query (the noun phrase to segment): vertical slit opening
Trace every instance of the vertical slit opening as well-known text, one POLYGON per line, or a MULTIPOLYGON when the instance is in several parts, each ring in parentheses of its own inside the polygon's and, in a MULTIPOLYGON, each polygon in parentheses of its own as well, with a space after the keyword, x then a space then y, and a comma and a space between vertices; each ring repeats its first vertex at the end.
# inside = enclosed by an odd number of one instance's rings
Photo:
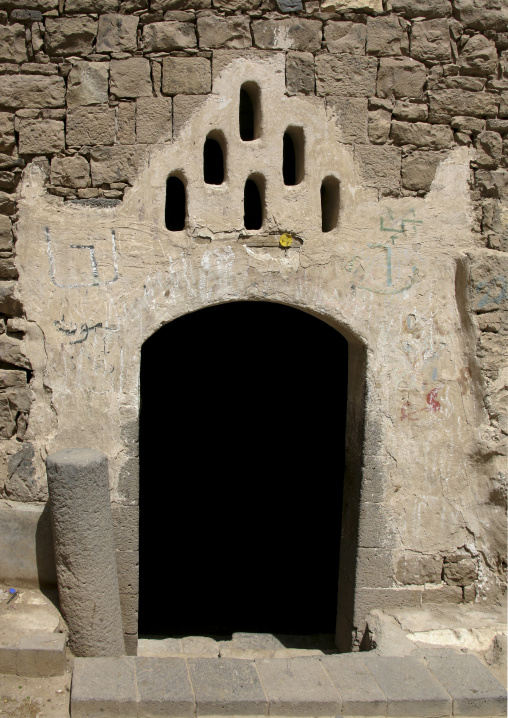
POLYGON ((186 188, 183 180, 179 177, 174 175, 167 178, 166 186, 165 221, 167 229, 173 231, 180 231, 185 228, 187 211, 186 202, 186 188))
POLYGON ((259 175, 250 177, 245 183, 244 192, 244 225, 247 230, 257 230, 261 228, 263 223, 264 207, 264 178, 259 175))
POLYGON ((225 142, 224 138, 221 133, 210 133, 207 137, 203 149, 203 164, 204 182, 208 184, 220 185, 224 182, 225 172, 224 152, 225 142))
POLYGON ((335 177, 331 175, 323 180, 321 187, 321 205, 322 227, 322 232, 329 232, 336 228, 339 216, 340 196, 340 181, 335 177))
POLYGON ((253 82, 248 82, 243 84, 240 90, 239 109, 239 126, 240 136, 243 141, 251 141, 258 138, 260 134, 261 117, 260 116, 260 90, 258 85, 253 82))
POLYGON ((288 127, 283 137, 283 174, 284 184, 289 186, 298 184, 303 180, 304 174, 304 132, 302 127, 288 127))

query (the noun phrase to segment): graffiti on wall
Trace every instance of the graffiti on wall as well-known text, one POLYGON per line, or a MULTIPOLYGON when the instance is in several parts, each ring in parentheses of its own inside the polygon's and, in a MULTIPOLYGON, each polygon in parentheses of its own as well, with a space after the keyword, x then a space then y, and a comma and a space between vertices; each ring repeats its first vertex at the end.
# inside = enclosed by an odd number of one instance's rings
POLYGON ((111 284, 118 280, 118 265, 115 230, 111 229, 111 245, 105 252, 104 241, 100 240, 93 243, 87 242, 66 244, 64 252, 60 247, 60 262, 57 263, 49 227, 45 228, 49 266, 49 271, 52 283, 60 288, 97 287, 111 284), (113 276, 103 280, 100 266, 113 265, 113 276), (69 255, 69 250, 78 250, 69 255), (66 279, 60 278, 63 273, 66 279), (97 258, 99 253, 102 259, 97 258), (64 270, 60 265, 64 265, 64 270))

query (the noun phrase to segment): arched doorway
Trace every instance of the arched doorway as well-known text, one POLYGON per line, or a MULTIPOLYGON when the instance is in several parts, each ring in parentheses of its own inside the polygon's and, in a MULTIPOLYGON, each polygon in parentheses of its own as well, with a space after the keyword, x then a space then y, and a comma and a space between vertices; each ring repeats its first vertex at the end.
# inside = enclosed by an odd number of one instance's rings
POLYGON ((144 343, 141 360, 140 475, 140 635, 228 635, 235 631, 303 634, 334 633, 336 620, 348 372, 348 344, 341 334, 321 320, 291 307, 263 302, 240 302, 210 307, 182 317, 165 326, 144 343))

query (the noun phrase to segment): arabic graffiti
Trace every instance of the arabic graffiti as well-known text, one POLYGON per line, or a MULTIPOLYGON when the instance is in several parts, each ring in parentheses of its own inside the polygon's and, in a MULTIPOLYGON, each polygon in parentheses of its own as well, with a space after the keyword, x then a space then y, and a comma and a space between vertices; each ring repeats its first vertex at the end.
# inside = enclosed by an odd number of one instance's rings
POLYGON ((113 279, 100 281, 99 272, 96 256, 96 249, 94 244, 71 244, 70 249, 84 250, 89 252, 90 263, 91 281, 87 282, 67 283, 62 283, 56 280, 56 265, 55 258, 52 246, 52 242, 49 227, 45 228, 49 266, 51 280, 54 285, 60 288, 72 288, 85 287, 104 286, 114 283, 118 278, 118 265, 116 249, 116 237, 114 228, 111 231, 111 246, 114 272, 113 279))
POLYGON ((70 342, 71 345, 84 343, 88 339, 90 332, 95 331, 98 329, 102 329, 105 331, 118 331, 118 328, 112 327, 104 326, 102 322, 99 322, 89 326, 86 322, 81 325, 78 335, 78 328, 76 324, 73 328, 68 328, 64 323, 64 319, 62 316, 62 320, 55 320, 54 324, 57 330, 68 336, 76 336, 81 337, 70 342))

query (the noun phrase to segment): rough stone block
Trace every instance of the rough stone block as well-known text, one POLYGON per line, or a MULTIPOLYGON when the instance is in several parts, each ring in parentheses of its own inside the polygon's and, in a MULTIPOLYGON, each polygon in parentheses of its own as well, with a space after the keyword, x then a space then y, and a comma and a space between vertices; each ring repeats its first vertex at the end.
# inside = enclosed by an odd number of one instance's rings
POLYGON ((65 146, 64 123, 56 120, 37 120, 28 119, 19 121, 19 150, 20 154, 30 154, 37 155, 48 154, 62 150, 65 146))
POLYGON ((99 16, 99 21, 97 39, 97 53, 124 52, 134 52, 137 48, 137 30, 139 18, 135 16, 116 14, 107 14, 99 16))
POLYGON ((334 113, 342 133, 342 141, 349 144, 360 143, 366 143, 368 139, 367 132, 367 123, 368 115, 367 108, 368 102, 367 98, 335 97, 327 97, 326 101, 327 107, 330 107, 334 113))
POLYGON ((248 715, 268 715, 268 703, 253 661, 242 659, 198 658, 188 660, 188 664, 196 702, 197 716, 210 715, 227 715, 231 716, 248 715))
POLYGON ((132 98, 152 96, 152 86, 150 72, 150 64, 148 59, 139 57, 135 57, 123 60, 112 60, 110 68, 110 92, 119 98, 132 98))
POLYGON ((468 555, 467 556, 459 554, 446 557, 443 567, 444 580, 449 584, 464 586, 471 584, 478 578, 478 564, 477 560, 468 555))
POLYGON ((176 57, 165 57, 163 63, 162 92, 167 95, 180 94, 178 93, 191 94, 202 94, 209 93, 211 89, 211 72, 210 63, 208 59, 201 57, 184 58, 176 57))
POLYGON ((17 284, 13 282, 2 282, 0 285, 0 312, 9 316, 20 316, 23 312, 23 308, 21 302, 16 296, 16 292, 17 284))
POLYGON ((452 13, 452 6, 450 0, 390 0, 389 7, 392 11, 400 13, 408 18, 424 17, 426 18, 449 17, 452 13))
POLYGON ((136 677, 135 672, 135 657, 122 657, 120 658, 75 658, 71 694, 71 712, 74 718, 91 718, 98 715, 113 716, 135 716, 137 712, 136 677))
POLYGON ((164 98, 141 98, 136 101, 136 138, 139 143, 152 143, 163 142, 172 140, 172 103, 171 98, 164 98))
POLYGON ((318 658, 292 658, 286 661, 277 658, 256 660, 256 665, 261 681, 269 702, 269 711, 271 715, 284 716, 322 716, 339 715, 341 711, 341 698, 330 678, 318 658))
POLYGON ((422 606, 430 604, 461 604, 463 601, 463 596, 462 587, 458 586, 451 586, 444 584, 433 587, 426 586, 422 596, 422 606))
POLYGON ((119 4, 119 0, 66 0, 65 5, 65 11, 67 14, 76 13, 80 13, 84 14, 91 13, 96 13, 100 14, 117 12, 119 4))
POLYGON ((21 676, 51 676, 62 675, 65 671, 65 665, 66 661, 65 652, 66 636, 62 633, 34 633, 21 639, 18 645, 17 674, 21 676))
POLYGON ((14 133, 14 117, 12 113, 4 112, 0 112, 0 152, 4 153, 8 153, 12 151, 16 145, 16 141, 14 133))
POLYGON ((11 216, 16 212, 16 196, 2 191, 0 194, 0 214, 11 216))
POLYGON ((331 21, 326 24, 324 34, 325 41, 329 52, 338 54, 345 53, 360 55, 365 55, 366 42, 367 36, 367 27, 364 23, 343 22, 331 21))
POLYGON ((485 3, 480 0, 454 0, 454 9, 459 20, 467 26, 475 29, 484 30, 488 29, 497 30, 501 32, 505 31, 508 24, 508 6, 503 2, 499 0, 487 0, 485 3))
POLYGON ((206 96, 192 95, 178 95, 173 98, 173 139, 177 138, 181 131, 191 118, 195 112, 206 100, 206 96))
POLYGON ((116 562, 118 574, 119 588, 121 594, 137 594, 138 590, 139 576, 139 552, 136 550, 116 550, 116 562))
MULTIPOLYGON (((442 559, 438 556, 406 552, 399 560, 397 564, 395 577, 398 582, 407 585, 422 585, 428 583, 440 583, 442 571, 442 559)), ((435 174, 435 170, 442 156, 438 153, 415 152, 402 159, 402 186, 411 190, 428 190, 435 174)))
POLYGON ((25 27, 21 24, 14 24, 9 26, 0 26, 0 61, 5 62, 18 62, 16 63, 26 62, 27 56, 25 41, 25 27))
POLYGON ((380 65, 377 77, 377 93, 380 97, 409 98, 420 98, 423 92, 423 88, 426 81, 426 70, 423 64, 409 58, 384 58, 380 60, 380 65))
MULTIPOLYGON (((0 280, 13 279, 18 279, 18 271, 13 258, 12 257, 0 258, 0 280)), ((12 411, 15 410, 16 402, 11 400, 16 397, 3 397, 4 403, 3 409, 0 413, 2 420, 5 418, 9 420, 14 420, 15 416, 12 416, 12 411)), ((14 431, 4 438, 9 438, 15 433, 14 431)))
POLYGON ((460 115, 479 117, 495 117, 497 114, 497 109, 499 102, 499 98, 490 93, 484 92, 474 92, 457 89, 447 89, 443 90, 437 90, 429 93, 430 106, 429 111, 429 121, 435 123, 447 123, 454 117, 460 115))
POLYGON ((355 10, 370 13, 382 13, 383 9, 382 0, 322 0, 321 5, 321 10, 324 12, 345 12, 355 10))
POLYGON ((409 121, 413 122, 420 121, 426 121, 428 116, 428 105, 421 103, 413 103, 408 101, 398 100, 394 103, 393 112, 393 116, 397 119, 403 121, 409 121))
POLYGON ((461 73, 465 75, 482 76, 487 76, 493 74, 497 71, 498 61, 498 57, 495 42, 480 34, 476 34, 472 36, 466 36, 459 43, 459 54, 458 63, 461 73))
POLYGON ((87 145, 113 145, 115 138, 115 109, 107 106, 103 107, 90 107, 84 106, 68 110, 67 115, 67 130, 66 141, 68 147, 79 147, 87 145))
POLYGON ((115 545, 118 550, 136 550, 138 545, 139 508, 135 506, 112 505, 112 511, 113 527, 115 539, 115 545))
MULTIPOLYGON (((3 215, 0 215, 0 251, 11 251, 13 242, 12 227, 11 220, 7 217, 3 215)), ((0 389, 1 387, 1 380, 0 382, 0 389)))
POLYGON ((487 169, 495 169, 501 161, 503 150, 503 142, 499 133, 488 131, 482 131, 477 136, 475 145, 476 149, 476 162, 478 166, 487 169))
POLYGON ((193 24, 188 22, 180 22, 162 22, 150 23, 144 26, 143 31, 143 47, 145 52, 166 52, 196 47, 197 43, 195 29, 193 24))
POLYGON ((357 553, 357 573, 361 573, 363 583, 361 587, 383 587, 387 588, 391 586, 393 582, 393 555, 391 550, 367 547, 360 547, 357 553))
MULTIPOLYGON (((403 607, 416 608, 420 607, 422 598, 423 590, 419 590, 403 588, 357 588, 355 598, 355 604, 354 621, 356 626, 363 623, 368 613, 374 609, 391 609, 397 607, 403 607)), ((384 148, 375 148, 378 149, 386 149, 384 148)))
POLYGON ((337 655, 324 656, 321 661, 325 669, 331 678, 342 699, 342 706, 341 715, 352 716, 356 715, 363 716, 386 716, 387 702, 386 697, 360 658, 359 654, 343 654, 337 655))
POLYGON ((249 19, 241 16, 224 17, 220 17, 213 15, 203 15, 197 19, 197 29, 200 48, 218 48, 220 47, 238 49, 250 47, 252 43, 249 19))
POLYGON ((392 147, 379 147, 364 145, 359 145, 355 147, 355 158, 359 163, 360 170, 367 186, 375 187, 379 189, 388 189, 394 191, 400 189, 401 156, 401 152, 398 148, 392 147))
POLYGON ((293 93, 314 94, 315 88, 315 74, 314 57, 312 53, 300 52, 288 52, 286 56, 286 84, 288 91, 293 93))
POLYGON ((51 185, 62 186, 77 188, 84 188, 90 186, 90 167, 88 161, 82 156, 77 155, 69 157, 57 157, 52 159, 51 164, 51 185))
POLYGON ((419 148, 425 147, 432 149, 442 149, 451 147, 454 141, 452 129, 447 125, 432 125, 427 123, 413 122, 402 122, 394 120, 391 127, 391 137, 396 145, 413 145, 419 148))
POLYGON ((72 67, 67 79, 67 107, 102 104, 108 102, 109 64, 104 62, 94 62, 78 61, 72 67))
POLYGON ((293 50, 315 52, 321 49, 322 25, 319 20, 296 18, 288 18, 280 20, 261 20, 252 22, 252 31, 255 45, 263 49, 293 50))
POLYGON ((318 55, 316 59, 316 87, 318 95, 370 96, 375 94, 375 88, 377 68, 377 59, 355 56, 338 56, 318 55))
POLYGON ((411 47, 410 52, 412 57, 421 61, 444 62, 451 60, 451 47, 449 25, 448 20, 444 19, 432 19, 414 23, 412 28, 411 37, 411 47))
POLYGON ((136 120, 136 106, 135 102, 122 102, 118 104, 117 113, 117 124, 116 141, 121 144, 135 144, 136 120))
POLYGON ((367 653, 363 653, 362 660, 387 698, 387 716, 391 717, 408 716, 423 716, 427 718, 434 718, 451 715, 452 703, 449 695, 422 662, 410 656, 400 657, 383 657, 367 653))
POLYGON ((97 22, 91 18, 87 17, 72 17, 70 18, 47 18, 45 25, 45 49, 47 54, 52 55, 85 55, 92 52, 92 44, 97 34, 97 22))
POLYGON ((183 658, 137 657, 136 662, 136 668, 139 696, 139 707, 141 715, 158 716, 176 716, 180 718, 194 716, 195 702, 186 663, 183 658))
POLYGON ((135 593, 120 593, 120 604, 122 616, 122 623, 124 634, 132 635, 137 634, 138 628, 138 595, 135 593))
POLYGON ((40 108, 63 107, 65 103, 65 83, 62 77, 36 75, 2 75, 0 79, 0 105, 6 108, 40 108))
POLYGON ((474 656, 460 653, 454 654, 449 653, 445 656, 427 656, 427 663, 432 673, 452 697, 454 715, 471 716, 506 716, 506 690, 480 661, 474 656))
POLYGON ((386 143, 390 135, 391 121, 391 113, 388 111, 383 109, 379 109, 368 113, 368 133, 370 141, 375 144, 382 144, 386 143))
POLYGON ((394 15, 377 17, 369 17, 367 21, 367 39, 366 50, 367 54, 381 57, 399 55, 403 52, 407 52, 409 45, 408 37, 406 27, 407 23, 394 15))

